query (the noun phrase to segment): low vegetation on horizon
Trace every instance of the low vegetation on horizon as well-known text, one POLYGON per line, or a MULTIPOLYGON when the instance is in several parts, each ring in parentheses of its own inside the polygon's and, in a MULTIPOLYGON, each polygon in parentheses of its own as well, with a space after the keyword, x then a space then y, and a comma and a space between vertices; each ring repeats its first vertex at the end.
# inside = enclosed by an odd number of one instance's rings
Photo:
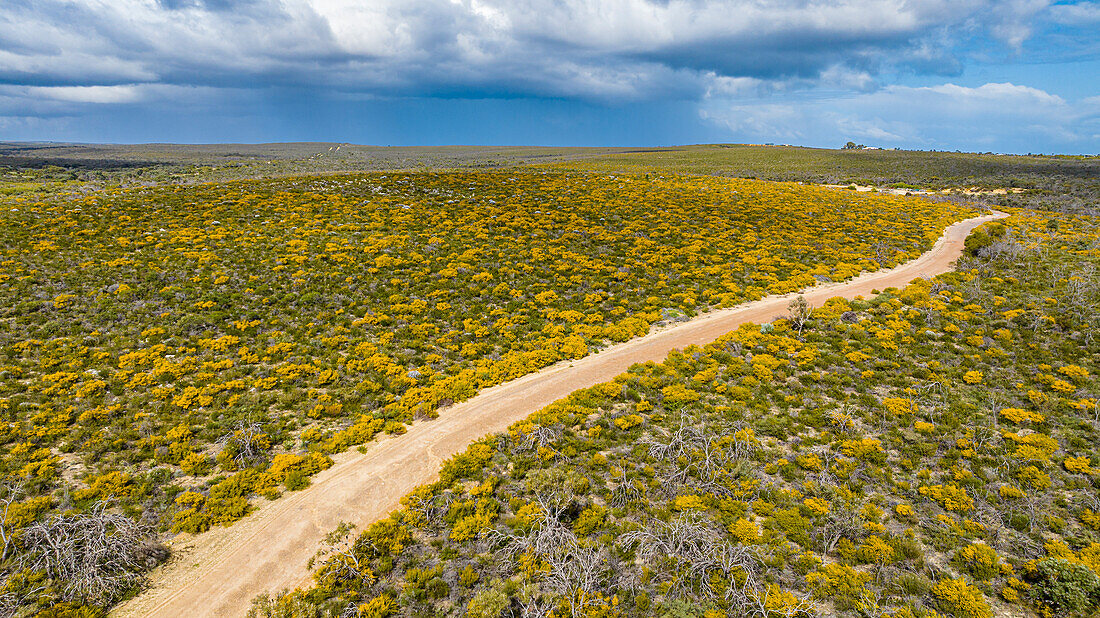
POLYGON ((861 185, 908 189, 1023 189, 1013 195, 969 195, 964 198, 997 206, 1015 206, 1095 215, 1100 195, 1100 157, 877 150, 839 150, 769 145, 717 144, 646 148, 569 148, 452 146, 394 148, 335 143, 240 144, 183 145, 170 144, 104 145, 0 143, 0 193, 26 192, 48 193, 158 184, 182 184, 320 173, 390 170, 488 169, 529 165, 619 173, 669 173, 711 175, 820 184, 861 185))

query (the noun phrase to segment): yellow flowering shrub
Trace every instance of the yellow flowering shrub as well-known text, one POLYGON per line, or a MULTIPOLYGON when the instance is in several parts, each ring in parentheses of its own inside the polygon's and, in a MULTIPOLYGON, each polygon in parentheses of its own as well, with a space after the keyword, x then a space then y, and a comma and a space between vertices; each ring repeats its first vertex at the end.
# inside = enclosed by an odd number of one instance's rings
POLYGON ((642 424, 644 421, 643 417, 637 414, 630 414, 615 419, 614 424, 621 429, 626 430, 636 427, 642 424))
POLYGON ((939 484, 930 486, 920 486, 919 493, 930 498, 939 504, 946 510, 959 513, 966 513, 974 508, 974 504, 973 500, 963 488, 953 484, 939 484))
POLYGON ((796 457, 795 461, 798 466, 808 471, 817 472, 823 470, 824 464, 820 457, 814 454, 802 454, 796 457))
POLYGON ((828 502, 819 498, 805 498, 802 503, 814 514, 819 516, 827 514, 830 510, 830 506, 828 502))
POLYGON ((1058 368, 1058 372, 1076 382, 1084 382, 1089 376, 1088 370, 1078 365, 1065 365, 1058 368))
POLYGON ((941 580, 932 588, 931 592, 936 601, 937 607, 949 615, 959 618, 991 618, 993 614, 991 609, 983 594, 976 588, 968 584, 964 580, 946 578, 941 580))
POLYGON ((1077 457, 1069 457, 1064 460, 1063 464, 1066 469, 1071 472, 1088 474, 1092 472, 1089 458, 1084 456, 1077 457))
POLYGON ((914 511, 911 505, 903 503, 899 503, 894 509, 896 515, 904 521, 911 522, 915 520, 916 516, 914 511))
POLYGON ((976 579, 981 580, 988 580, 1000 572, 1001 561, 996 551, 983 543, 973 543, 963 547, 956 552, 953 559, 955 565, 976 579))
POLYGON ((865 592, 865 584, 869 582, 871 578, 870 574, 858 571, 849 566, 836 563, 822 565, 818 570, 806 574, 806 582, 814 597, 820 599, 835 599, 846 600, 850 603, 861 598, 865 592))
POLYGON ((1058 443, 1050 436, 1039 433, 1031 433, 1024 435, 1012 432, 1005 432, 1004 437, 1015 444, 1014 456, 1025 461, 1039 463, 1046 463, 1058 449, 1058 443))
POLYGON ((841 452, 850 457, 862 460, 880 462, 884 460, 885 454, 880 440, 867 438, 857 440, 846 440, 841 443, 841 452))
POLYGON ((695 495, 688 495, 684 496, 677 496, 672 502, 672 507, 676 510, 705 510, 708 508, 706 502, 701 496, 695 495))
POLYGON ((916 410, 912 399, 895 397, 893 398, 887 398, 883 399, 883 406, 892 413, 899 416, 912 413, 916 410))
POLYGON ((1040 423, 1044 422, 1044 416, 1036 412, 1017 408, 1005 408, 999 411, 1001 417, 1013 423, 1018 424, 1029 422, 1040 423))
POLYGON ((738 518, 734 523, 729 526, 729 532, 739 543, 747 545, 756 544, 759 540, 759 529, 751 520, 744 518, 738 518))

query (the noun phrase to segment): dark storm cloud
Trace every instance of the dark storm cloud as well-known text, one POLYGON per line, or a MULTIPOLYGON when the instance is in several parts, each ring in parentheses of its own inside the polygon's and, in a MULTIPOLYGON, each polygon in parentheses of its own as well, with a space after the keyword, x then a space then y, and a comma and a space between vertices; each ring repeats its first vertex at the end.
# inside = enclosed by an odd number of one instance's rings
POLYGON ((1043 2, 852 0, 828 3, 787 0, 768 2, 685 0, 560 1, 556 0, 308 0, 155 0, 10 0, 0 7, 0 82, 23 85, 107 85, 149 83, 201 86, 323 86, 362 92, 432 95, 461 92, 470 97, 491 94, 581 97, 601 99, 695 96, 705 91, 712 77, 749 77, 767 80, 814 79, 836 66, 872 74, 905 63, 929 72, 957 72, 959 64, 950 49, 927 55, 929 44, 946 30, 981 30, 1014 44, 1043 2))

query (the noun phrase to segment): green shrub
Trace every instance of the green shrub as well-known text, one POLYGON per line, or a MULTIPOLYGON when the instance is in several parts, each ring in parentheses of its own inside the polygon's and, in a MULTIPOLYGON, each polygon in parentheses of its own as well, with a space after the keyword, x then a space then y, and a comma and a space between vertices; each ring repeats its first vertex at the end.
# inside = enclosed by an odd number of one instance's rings
POLYGON ((1059 616, 1086 615, 1100 603, 1100 580, 1094 572, 1084 565, 1072 563, 1063 559, 1046 559, 1036 565, 1034 579, 1030 593, 1037 603, 1049 609, 1059 616))
POLYGON ((503 589, 500 580, 496 580, 488 587, 481 590, 471 598, 466 608, 466 616, 470 618, 499 618, 510 605, 510 601, 503 589))
POLYGON ((428 581, 424 588, 426 596, 431 599, 440 599, 446 597, 450 591, 450 588, 443 579, 437 577, 428 581))
POLYGON ((210 528, 210 516, 194 508, 190 508, 179 512, 174 516, 171 530, 174 532, 185 532, 195 534, 204 532, 210 528))
POLYGON ((480 575, 476 569, 474 569, 472 565, 468 565, 459 573, 459 583, 464 587, 468 588, 474 586, 480 579, 480 575))
POLYGON ((893 581, 905 594, 913 596, 922 596, 928 593, 932 586, 928 579, 918 574, 902 573, 893 581))
POLYGON ((284 480, 284 484, 287 490, 291 491, 295 491, 306 488, 311 484, 309 478, 303 471, 290 471, 286 476, 284 480))
POLYGON ((1004 237, 1007 229, 1002 223, 997 222, 987 224, 976 229, 968 236, 964 243, 965 251, 970 255, 977 256, 980 250, 990 246, 996 241, 1004 237))

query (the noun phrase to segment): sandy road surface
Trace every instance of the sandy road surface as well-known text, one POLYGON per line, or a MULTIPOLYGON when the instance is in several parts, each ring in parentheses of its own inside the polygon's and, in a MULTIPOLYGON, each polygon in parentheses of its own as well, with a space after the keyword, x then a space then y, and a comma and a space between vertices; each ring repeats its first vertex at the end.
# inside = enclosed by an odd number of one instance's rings
MULTIPOLYGON (((745 323, 763 323, 785 314, 792 295, 772 296, 734 308, 718 310, 607 349, 577 361, 560 363, 504 384, 484 390, 474 398, 441 412, 439 419, 415 423, 404 436, 383 438, 369 445, 365 454, 352 451, 335 456, 336 465, 314 477, 311 487, 261 505, 255 513, 227 528, 215 528, 200 536, 181 535, 172 540, 173 558, 154 573, 150 589, 113 612, 118 616, 198 617, 205 616, 244 616, 254 596, 307 582, 306 562, 316 552, 323 536, 343 521, 353 522, 361 529, 399 507, 399 499, 415 487, 433 481, 443 460, 462 450, 479 437, 506 429, 509 425, 575 390, 610 380, 635 363, 663 360, 670 350, 708 343, 745 323)), ((869 296, 872 290, 903 286, 914 278, 947 272, 961 254, 965 237, 980 224, 1006 215, 999 213, 962 221, 948 228, 933 248, 920 257, 893 269, 866 274, 846 283, 817 286, 802 292, 808 302, 817 307, 830 297, 869 296)))

